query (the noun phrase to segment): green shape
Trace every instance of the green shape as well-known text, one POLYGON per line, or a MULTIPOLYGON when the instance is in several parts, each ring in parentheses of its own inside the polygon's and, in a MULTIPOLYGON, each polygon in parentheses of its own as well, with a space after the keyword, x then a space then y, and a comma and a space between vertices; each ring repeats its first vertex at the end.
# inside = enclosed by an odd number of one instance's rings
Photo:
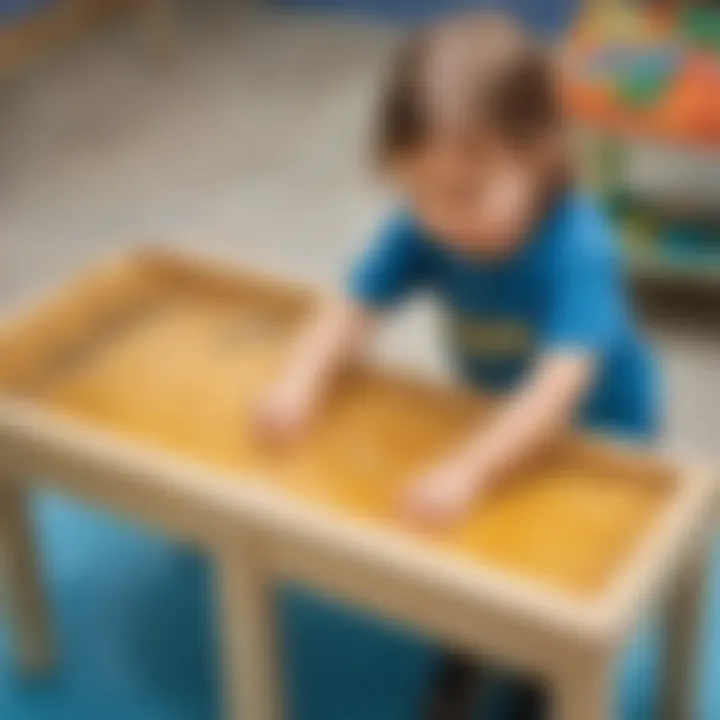
POLYGON ((605 195, 612 195, 620 189, 620 182, 622 177, 626 154, 623 144, 610 134, 599 137, 596 147, 594 160, 599 192, 605 195))
POLYGON ((663 66, 652 67, 644 66, 629 70, 618 78, 616 89, 621 100, 630 107, 649 107, 657 103, 667 91, 674 72, 663 66))
POLYGON ((626 234, 630 241, 639 245, 645 245, 655 243, 658 238, 658 224, 652 217, 645 213, 639 212, 632 214, 624 220, 623 226, 626 234))
POLYGON ((691 6, 684 9, 680 16, 680 33, 691 42, 704 47, 711 47, 720 52, 720 10, 711 7, 691 6))
POLYGON ((626 217, 634 214, 638 209, 637 203, 625 189, 621 188, 609 189, 605 196, 605 205, 608 211, 613 215, 617 217, 626 217))

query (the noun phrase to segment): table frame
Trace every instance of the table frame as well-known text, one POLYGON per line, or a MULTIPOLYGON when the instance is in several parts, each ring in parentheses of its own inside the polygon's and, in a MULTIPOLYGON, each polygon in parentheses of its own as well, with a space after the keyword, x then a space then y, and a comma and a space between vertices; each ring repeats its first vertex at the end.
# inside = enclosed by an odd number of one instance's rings
MULTIPOLYGON (((277 581, 289 578, 407 625, 449 645, 546 679, 554 691, 556 720, 610 720, 611 670, 642 614, 651 606, 668 607, 669 680, 664 685, 664 720, 691 719, 694 645, 701 604, 705 552, 715 523, 716 489, 712 472, 697 464, 664 459, 594 441, 568 440, 568 450, 609 468, 671 468, 678 487, 664 512, 607 590, 592 601, 582 601, 417 544, 410 536, 336 516, 274 491, 260 482, 236 482, 233 478, 63 417, 22 399, 0 396, 0 538, 5 549, 8 607, 16 635, 17 661, 28 670, 47 668, 54 654, 28 517, 27 494, 34 485, 43 484, 202 546, 218 569, 221 627, 226 655, 228 717, 250 720, 278 720, 282 715, 282 685, 278 672, 273 590, 277 581)), ((236 276, 223 267, 148 249, 119 262, 165 262, 228 279, 236 276)), ((14 329, 40 319, 52 304, 52 298, 0 325, 0 350, 11 348, 14 329)))

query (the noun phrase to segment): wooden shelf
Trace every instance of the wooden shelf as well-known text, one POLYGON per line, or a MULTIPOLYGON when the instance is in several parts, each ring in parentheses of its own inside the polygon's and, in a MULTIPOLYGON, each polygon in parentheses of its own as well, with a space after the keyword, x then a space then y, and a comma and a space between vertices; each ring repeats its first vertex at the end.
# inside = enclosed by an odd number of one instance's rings
POLYGON ((14 23, 0 27, 0 79, 11 75, 28 67, 45 56, 82 38, 95 28, 124 10, 142 11, 148 18, 148 24, 159 25, 156 17, 162 14, 163 0, 56 0, 55 2, 14 23))
POLYGON ((686 284, 697 284, 703 287, 720 287, 720 252, 715 262, 706 263, 696 260, 684 261, 680 259, 663 256, 658 253, 642 252, 627 248, 628 266, 633 277, 640 280, 675 282, 686 284))

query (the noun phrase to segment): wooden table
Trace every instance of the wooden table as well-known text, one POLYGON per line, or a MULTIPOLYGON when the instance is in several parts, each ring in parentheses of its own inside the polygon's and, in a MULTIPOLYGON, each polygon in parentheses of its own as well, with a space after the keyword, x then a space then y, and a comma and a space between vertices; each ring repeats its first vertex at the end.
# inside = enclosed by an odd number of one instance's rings
POLYGON ((570 438, 484 500, 460 525, 431 537, 407 529, 394 510, 405 481, 481 419, 488 409, 466 394, 367 366, 347 374, 305 442, 281 455, 259 445, 250 430, 247 410, 271 377, 300 324, 318 301, 314 291, 154 250, 144 250, 95 270, 7 320, 0 328, 0 504, 7 587, 19 661, 29 669, 46 667, 53 656, 27 511, 27 489, 40 482, 202 545, 217 565, 224 622, 229 716, 249 720, 275 720, 282 714, 272 597, 275 582, 288 577, 415 628, 448 644, 546 679, 553 690, 559 720, 608 720, 612 667, 642 614, 652 606, 667 604, 670 662, 663 706, 667 720, 691 719, 692 656, 705 550, 713 522, 714 487, 709 473, 699 467, 570 438))

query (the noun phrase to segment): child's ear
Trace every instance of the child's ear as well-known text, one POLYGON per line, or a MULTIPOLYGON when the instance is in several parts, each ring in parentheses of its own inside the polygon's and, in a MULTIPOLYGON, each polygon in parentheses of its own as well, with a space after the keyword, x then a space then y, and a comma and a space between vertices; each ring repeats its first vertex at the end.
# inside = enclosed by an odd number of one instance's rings
POLYGON ((416 176, 417 170, 416 154, 407 152, 397 154, 390 159, 385 165, 385 175, 388 181, 397 188, 408 188, 412 183, 413 178, 416 176))
POLYGON ((541 178, 542 185, 552 191, 564 188, 571 184, 573 179, 573 155, 570 140, 564 131, 556 131, 539 140, 534 150, 535 161, 541 178))

